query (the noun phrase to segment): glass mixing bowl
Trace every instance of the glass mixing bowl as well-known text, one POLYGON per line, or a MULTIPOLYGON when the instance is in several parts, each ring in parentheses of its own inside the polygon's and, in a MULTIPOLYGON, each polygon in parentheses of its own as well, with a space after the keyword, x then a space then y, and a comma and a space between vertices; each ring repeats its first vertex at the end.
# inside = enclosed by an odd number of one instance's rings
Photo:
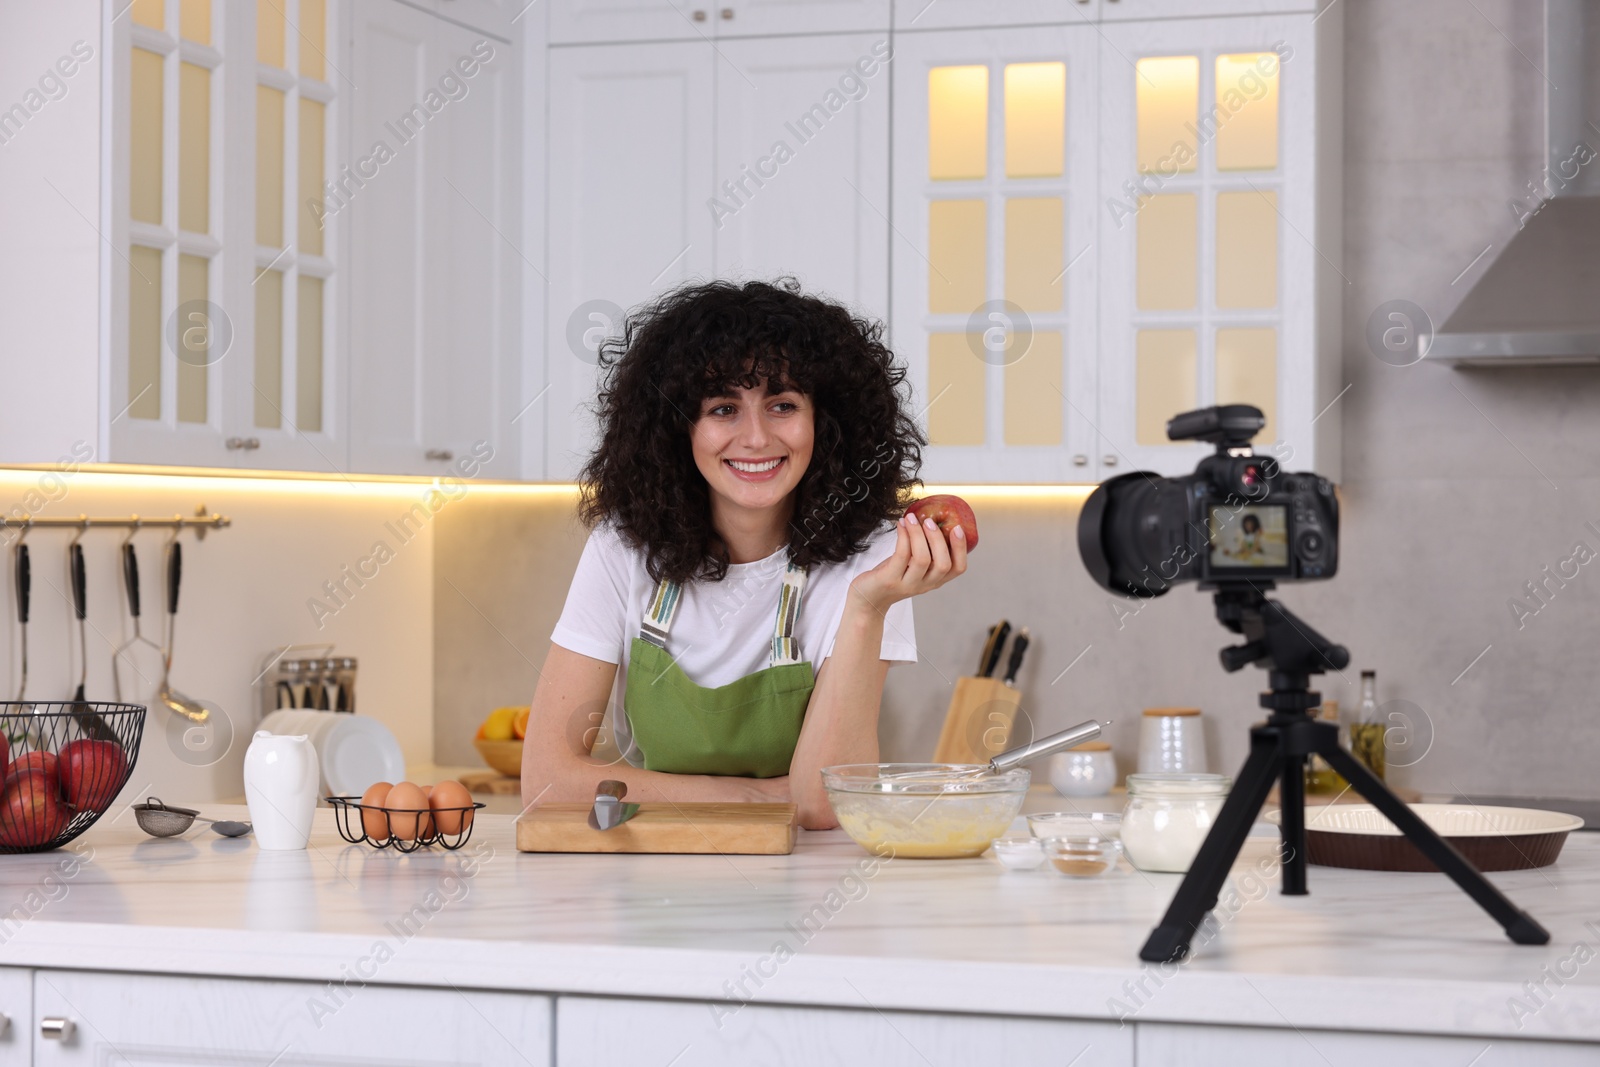
POLYGON ((981 765, 891 763, 843 765, 822 768, 825 790, 842 829, 859 844, 877 855, 894 858, 963 858, 981 855, 995 839, 1005 834, 1020 811, 1032 776, 1020 767, 996 775, 981 765))

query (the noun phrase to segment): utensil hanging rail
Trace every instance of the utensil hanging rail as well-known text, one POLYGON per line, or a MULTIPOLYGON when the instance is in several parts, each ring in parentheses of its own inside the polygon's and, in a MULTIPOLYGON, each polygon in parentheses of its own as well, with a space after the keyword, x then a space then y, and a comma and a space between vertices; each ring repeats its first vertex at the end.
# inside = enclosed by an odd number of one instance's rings
POLYGON ((136 514, 124 517, 59 516, 45 517, 22 516, 0 518, 0 529, 19 529, 25 532, 37 528, 74 528, 82 532, 97 528, 137 530, 143 528, 180 530, 192 527, 202 539, 208 530, 231 527, 231 518, 217 513, 207 513, 203 504, 192 517, 173 515, 169 517, 143 516, 136 514))

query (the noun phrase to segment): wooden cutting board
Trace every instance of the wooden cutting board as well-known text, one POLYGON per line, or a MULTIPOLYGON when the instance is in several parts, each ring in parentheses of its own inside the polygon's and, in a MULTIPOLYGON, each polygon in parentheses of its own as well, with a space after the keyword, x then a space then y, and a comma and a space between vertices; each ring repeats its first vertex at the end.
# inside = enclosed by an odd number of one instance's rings
POLYGON ((789 855, 794 847, 796 805, 779 803, 699 803, 645 802, 631 819, 607 831, 592 830, 587 823, 591 803, 545 803, 519 816, 516 823, 516 848, 523 852, 789 855))
POLYGON ((957 679, 951 701, 932 760, 937 763, 984 764, 1010 747, 1010 733, 1021 698, 1021 690, 1004 685, 999 679, 964 675, 957 679))

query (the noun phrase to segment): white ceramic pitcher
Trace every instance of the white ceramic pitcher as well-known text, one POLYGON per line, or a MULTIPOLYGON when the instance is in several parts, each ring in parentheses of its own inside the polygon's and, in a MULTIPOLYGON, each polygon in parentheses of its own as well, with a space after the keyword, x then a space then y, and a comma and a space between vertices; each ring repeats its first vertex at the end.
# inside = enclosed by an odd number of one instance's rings
POLYGON ((294 850, 307 848, 317 797, 319 770, 317 753, 307 735, 277 735, 260 730, 255 735, 245 757, 244 778, 248 807, 258 846, 265 850, 294 850))

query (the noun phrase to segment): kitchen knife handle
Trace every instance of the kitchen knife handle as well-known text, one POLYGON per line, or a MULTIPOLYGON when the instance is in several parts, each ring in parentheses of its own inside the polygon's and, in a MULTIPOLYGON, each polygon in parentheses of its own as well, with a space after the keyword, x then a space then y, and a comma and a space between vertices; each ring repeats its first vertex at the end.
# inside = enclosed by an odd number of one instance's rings
POLYGON ((167 608, 169 616, 177 613, 182 564, 181 544, 175 541, 169 548, 167 566, 167 608))
POLYGON ((1025 626, 1019 632, 1012 644, 1012 649, 1003 681, 1004 686, 1013 687, 1025 653, 1030 642, 1029 631, 1025 626))
POLYGON ((134 619, 138 619, 140 615, 139 571, 136 551, 131 542, 123 545, 123 570, 130 613, 134 619))
POLYGON ((81 544, 74 543, 70 547, 70 575, 74 604, 75 615, 78 620, 86 620, 86 572, 84 554, 81 544))
POLYGON ((29 547, 25 544, 19 544, 16 549, 16 564, 15 579, 17 596, 18 618, 20 623, 26 625, 29 621, 31 593, 31 565, 29 547))
POLYGON ((626 794, 628 786, 624 782, 617 780, 603 780, 596 786, 596 800, 605 797, 610 797, 620 801, 626 794))
POLYGON ((993 677, 1000 661, 1006 640, 1011 631, 1011 624, 1006 620, 1001 620, 992 641, 981 675, 986 678, 993 677))

